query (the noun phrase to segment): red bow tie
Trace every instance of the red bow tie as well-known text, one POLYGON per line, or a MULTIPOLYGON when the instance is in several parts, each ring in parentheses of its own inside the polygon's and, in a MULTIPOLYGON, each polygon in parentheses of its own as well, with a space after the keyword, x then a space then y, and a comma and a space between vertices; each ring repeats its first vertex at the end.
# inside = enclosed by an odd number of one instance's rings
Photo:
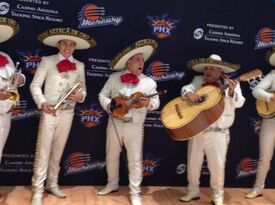
POLYGON ((126 74, 120 76, 121 82, 124 83, 131 83, 135 85, 138 84, 139 80, 139 78, 135 75, 130 73, 126 73, 126 74))
POLYGON ((2 55, 0 55, 0 69, 2 66, 2 69, 5 65, 9 63, 7 57, 2 55))
POLYGON ((67 59, 65 59, 61 61, 56 65, 58 70, 60 73, 63 72, 64 72, 72 70, 76 70, 76 64, 71 62, 67 59))
POLYGON ((221 87, 219 86, 221 86, 219 82, 206 82, 202 84, 202 87, 205 86, 211 85, 216 87, 219 88, 221 87))

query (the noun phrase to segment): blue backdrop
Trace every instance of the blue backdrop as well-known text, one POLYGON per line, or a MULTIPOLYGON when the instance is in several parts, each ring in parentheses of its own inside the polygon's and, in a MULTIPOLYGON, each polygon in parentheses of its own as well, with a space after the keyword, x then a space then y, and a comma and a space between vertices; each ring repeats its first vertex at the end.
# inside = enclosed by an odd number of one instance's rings
MULTIPOLYGON (((157 81, 159 89, 168 89, 168 94, 161 98, 161 108, 147 115, 145 126, 144 155, 144 176, 143 185, 157 185, 186 186, 186 164, 187 142, 178 142, 170 138, 160 121, 160 111, 167 102, 180 95, 181 86, 190 82, 195 73, 185 67, 188 60, 200 57, 207 57, 213 53, 219 54, 226 61, 240 64, 241 68, 237 75, 259 68, 266 75, 272 68, 265 59, 265 54, 275 43, 274 27, 275 15, 275 1, 270 0, 262 1, 234 0, 226 1, 214 0, 210 1, 198 0, 189 1, 185 0, 148 0, 128 1, 118 0, 114 1, 84 0, 79 1, 71 0, 1 0, 0 5, 0 16, 6 16, 14 19, 20 24, 20 31, 15 37, 1 44, 1 50, 11 55, 12 59, 19 62, 27 79, 26 85, 20 89, 21 99, 21 106, 13 111, 13 118, 11 131, 5 148, 0 170, 0 179, 1 185, 30 185, 39 118, 39 112, 36 108, 29 91, 29 86, 37 66, 42 56, 57 53, 56 49, 41 44, 37 39, 37 35, 46 30, 55 27, 69 27, 78 29, 94 37, 98 44, 95 48, 76 52, 75 57, 85 63, 88 94, 86 101, 82 104, 77 106, 74 121, 61 163, 60 183, 64 185, 102 185, 106 183, 105 160, 105 134, 107 115, 100 106, 97 96, 111 72, 108 63, 116 54, 131 43, 144 38, 151 38, 157 41, 159 46, 155 55, 146 62, 145 73, 157 81)), ((227 158, 225 187, 253 187, 258 157, 258 135, 261 119, 255 109, 255 100, 251 94, 251 88, 257 83, 258 79, 247 83, 242 83, 243 93, 247 100, 243 108, 237 110, 235 122, 231 130, 231 140, 227 158)), ((275 187, 275 165, 273 161, 266 183, 267 187, 275 187)), ((209 173, 206 160, 203 165, 201 182, 204 187, 208 185, 209 173)), ((127 185, 127 171, 124 158, 121 157, 121 184, 127 185)))

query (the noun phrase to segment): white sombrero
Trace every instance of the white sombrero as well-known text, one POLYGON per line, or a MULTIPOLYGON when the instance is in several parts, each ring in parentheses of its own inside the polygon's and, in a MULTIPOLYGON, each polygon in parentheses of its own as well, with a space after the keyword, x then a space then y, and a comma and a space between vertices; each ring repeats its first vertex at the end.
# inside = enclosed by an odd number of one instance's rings
POLYGON ((38 36, 38 40, 45 44, 49 46, 56 47, 58 46, 58 42, 61 40, 71 40, 75 42, 76 44, 76 49, 85 49, 94 47, 96 45, 96 41, 87 34, 74 29, 68 28, 54 28, 44 32, 39 35, 38 36))
POLYGON ((272 50, 268 51, 266 54, 266 60, 271 64, 269 65, 275 66, 275 47, 273 47, 272 50))
POLYGON ((9 39, 15 35, 19 30, 19 26, 17 22, 15 20, 5 17, 0 17, 0 32, 1 30, 0 37, 0 43, 5 41, 9 39))
POLYGON ((231 73, 237 71, 240 67, 240 65, 236 64, 234 64, 223 61, 222 60, 220 56, 215 54, 213 54, 208 57, 209 58, 202 58, 194 59, 189 61, 188 60, 187 67, 194 70, 198 72, 203 72, 205 67, 208 66, 212 66, 221 68, 225 73, 231 73))
POLYGON ((144 40, 140 40, 121 51, 120 53, 115 56, 113 60, 109 64, 111 69, 116 70, 120 70, 126 68, 126 63, 128 60, 130 58, 135 55, 139 53, 142 53, 144 58, 144 61, 148 60, 150 56, 154 54, 158 45, 156 41, 152 39, 142 39, 144 40))

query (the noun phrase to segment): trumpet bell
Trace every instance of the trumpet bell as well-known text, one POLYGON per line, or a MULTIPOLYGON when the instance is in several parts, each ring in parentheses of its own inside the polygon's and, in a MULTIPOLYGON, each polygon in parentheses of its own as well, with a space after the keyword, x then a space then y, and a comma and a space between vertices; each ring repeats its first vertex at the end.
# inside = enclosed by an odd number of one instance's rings
POLYGON ((16 102, 19 101, 20 97, 19 93, 15 91, 11 90, 7 91, 12 95, 7 99, 12 102, 16 102))

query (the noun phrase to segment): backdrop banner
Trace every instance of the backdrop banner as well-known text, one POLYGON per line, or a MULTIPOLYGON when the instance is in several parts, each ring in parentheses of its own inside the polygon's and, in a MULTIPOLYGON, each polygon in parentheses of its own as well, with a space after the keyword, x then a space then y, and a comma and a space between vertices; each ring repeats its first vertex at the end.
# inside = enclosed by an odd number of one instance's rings
MULTIPOLYGON (((159 90, 165 89, 169 92, 160 98, 161 104, 159 109, 148 114, 145 123, 144 154, 144 172, 143 185, 186 186, 187 182, 186 172, 187 150, 187 141, 176 141, 171 138, 161 122, 160 117, 161 109, 171 100, 179 96, 183 85, 190 83, 196 73, 186 67, 188 61, 197 58, 205 58, 214 53, 220 55, 223 60, 242 65, 233 78, 257 68, 265 75, 273 68, 265 59, 266 52, 272 49, 275 44, 275 1, 269 0, 264 1, 232 0, 228 1, 182 0, 135 0, 131 1, 119 0, 102 1, 98 0, 84 0, 80 1, 70 0, 0 0, 0 17, 8 17, 17 21, 20 26, 19 32, 12 39, 0 44, 2 51, 8 53, 15 63, 19 62, 27 81, 24 87, 19 88, 20 96, 20 106, 15 109, 12 114, 12 127, 4 151, 0 169, 0 185, 30 185, 32 173, 40 112, 35 105, 29 90, 29 86, 42 56, 52 55, 57 52, 56 48, 46 46, 37 40, 37 36, 46 30, 53 28, 68 27, 76 29, 88 34, 96 40, 97 44, 94 48, 85 50, 77 50, 73 56, 85 63, 87 87, 87 97, 84 103, 76 105, 74 120, 61 162, 60 185, 104 185, 107 180, 105 158, 106 128, 108 115, 99 104, 98 94, 112 71, 108 64, 116 54, 129 45, 141 39, 154 39, 159 45, 156 52, 145 64, 144 73, 152 78, 157 82, 159 90)), ((252 95, 252 88, 262 79, 256 78, 246 82, 240 82, 246 100, 245 105, 236 111, 235 121, 230 130, 231 138, 227 158, 226 168, 225 187, 253 187, 258 159, 259 131, 262 119, 256 110, 255 99, 252 95)), ((128 185, 128 179, 125 159, 121 156, 120 185, 128 185)), ((266 183, 266 187, 275 189, 275 164, 273 159, 266 183)), ((203 163, 201 186, 209 186, 209 172, 206 158, 203 163)))

